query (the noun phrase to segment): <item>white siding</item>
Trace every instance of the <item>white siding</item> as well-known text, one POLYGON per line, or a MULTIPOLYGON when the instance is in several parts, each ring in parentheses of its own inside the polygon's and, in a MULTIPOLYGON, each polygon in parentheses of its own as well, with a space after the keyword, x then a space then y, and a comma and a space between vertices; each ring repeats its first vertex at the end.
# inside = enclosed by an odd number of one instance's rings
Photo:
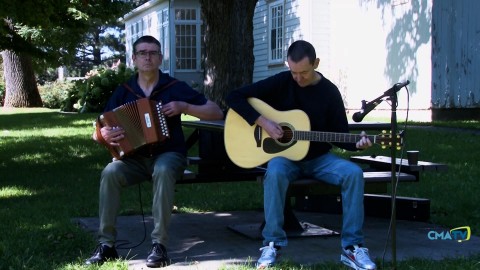
MULTIPOLYGON (((127 66, 133 66, 132 59, 132 50, 131 45, 139 36, 132 37, 130 31, 131 25, 140 21, 142 29, 141 35, 151 35, 160 40, 160 36, 157 13, 162 10, 171 8, 171 10, 175 10, 175 8, 200 8, 199 0, 177 0, 173 1, 165 0, 152 0, 134 10, 125 16, 126 41, 126 60, 127 66), (174 5, 170 7, 170 2, 174 5)), ((175 69, 175 54, 174 25, 173 27, 174 18, 173 14, 170 14, 169 19, 169 50, 164 51, 164 58, 169 59, 170 67, 162 67, 162 71, 167 72, 179 79, 185 81, 190 84, 199 83, 203 81, 203 71, 181 72, 177 72, 175 69)), ((165 46, 166 45, 162 44, 162 51, 165 46)))
POLYGON ((451 1, 436 1, 433 13, 433 19, 435 27, 432 30, 435 42, 433 46, 432 60, 434 65, 432 73, 432 107, 437 109, 444 108, 480 108, 480 78, 478 75, 480 71, 480 21, 478 17, 478 11, 480 8, 480 2, 476 0, 451 1))
MULTIPOLYGON (((419 1, 408 0, 402 1, 386 1, 379 3, 369 1, 347 0, 285 0, 285 51, 294 40, 303 39, 313 44, 320 59, 319 70, 337 85, 344 96, 347 109, 359 110, 362 100, 370 101, 378 97, 395 83, 409 80, 410 104, 408 102, 405 87, 399 94, 399 118, 405 116, 404 111, 409 104, 411 109, 417 109, 420 114, 410 114, 410 119, 430 120, 431 80, 431 9, 433 0, 419 1)), ((253 80, 257 81, 274 74, 281 70, 286 70, 286 66, 269 66, 266 59, 268 46, 267 25, 268 21, 266 8, 269 1, 259 0, 254 17, 254 52, 255 60, 253 80)), ((385 102, 376 108, 380 115, 389 117, 390 105, 385 102)))
POLYGON ((261 0, 258 1, 255 9, 255 13, 253 19, 253 26, 254 46, 253 51, 255 59, 254 66, 253 77, 253 81, 257 81, 267 77, 271 74, 268 71, 268 36, 267 34, 268 30, 267 23, 267 19, 268 9, 266 1, 261 0))
MULTIPOLYGON (((329 17, 330 9, 329 0, 285 0, 285 27, 284 31, 285 35, 285 58, 289 45, 293 42, 300 39, 309 41, 315 46, 317 56, 322 60, 318 70, 324 73, 329 73, 330 65, 330 40, 329 36, 330 30, 329 17)), ((254 68, 253 81, 258 81, 281 71, 289 69, 284 64, 278 65, 269 65, 267 60, 268 54, 268 11, 267 9, 268 1, 260 0, 257 4, 254 17, 254 49, 255 63, 254 68)))
MULTIPOLYGON (((411 0, 378 2, 351 0, 284 0, 284 52, 294 40, 303 39, 312 43, 316 49, 320 64, 318 70, 339 86, 345 97, 347 108, 358 111, 362 100, 369 101, 375 99, 394 84, 401 81, 410 80, 410 108, 424 110, 429 110, 431 99, 431 17, 433 0, 417 1, 411 0)), ((255 59, 253 81, 257 81, 287 69, 284 64, 269 64, 268 59, 268 4, 276 0, 258 0, 253 20, 254 52, 255 59)), ((126 19, 126 27, 142 18, 148 26, 148 14, 169 4, 168 0, 151 0, 126 19)), ((199 7, 198 0, 176 0, 172 2, 175 7, 199 7)), ((406 91, 402 90, 399 94, 399 112, 407 107, 406 91)), ((195 77, 201 82, 201 74, 181 74, 184 80, 195 77)), ((390 106, 385 102, 375 110, 389 112, 390 106)), ((131 51, 129 47, 127 42, 127 51, 131 51)), ((174 61, 173 52, 170 58, 174 61)))
MULTIPOLYGON (((411 82, 408 86, 410 93, 410 103, 408 105, 407 92, 405 88, 398 92, 399 98, 398 108, 403 111, 409 105, 411 109, 429 109, 431 93, 431 39, 430 35, 431 23, 431 10, 432 0, 418 1, 385 2, 381 4, 370 2, 360 2, 356 0, 345 0, 341 1, 331 1, 332 9, 331 17, 332 25, 331 35, 332 43, 332 71, 343 75, 342 82, 347 92, 347 102, 350 108, 359 109, 362 100, 370 101, 380 96, 395 83, 407 80, 411 82)), ((375 111, 384 110, 387 117, 392 107, 384 101, 375 111)), ((413 113, 409 117, 416 117, 413 113)), ((404 114, 398 117, 403 118, 404 114)))
MULTIPOLYGON (((284 63, 278 64, 268 64, 268 44, 269 40, 268 31, 268 3, 272 1, 258 0, 253 20, 254 26, 254 54, 255 60, 253 78, 254 82, 275 74, 281 71, 288 70, 284 63)), ((285 56, 289 45, 295 40, 293 36, 297 34, 300 23, 295 11, 298 1, 292 0, 284 0, 284 46, 285 56)))
POLYGON ((333 78, 331 67, 331 34, 332 29, 331 22, 330 0, 318 0, 316 1, 310 1, 308 8, 309 9, 305 11, 306 17, 311 18, 309 24, 305 23, 305 27, 301 26, 303 31, 309 34, 305 34, 305 40, 310 41, 314 45, 317 55, 320 60, 320 64, 317 71, 319 71, 329 78, 333 78))
POLYGON ((139 37, 145 35, 149 35, 153 36, 159 40, 158 24, 158 20, 157 13, 163 9, 168 8, 168 1, 163 1, 153 0, 150 1, 126 15, 125 19, 126 39, 126 62, 127 66, 133 66, 132 59, 132 54, 133 50, 132 45, 135 40, 139 37), (136 24, 137 22, 141 22, 142 31, 139 36, 132 37, 131 28, 132 24, 136 24))

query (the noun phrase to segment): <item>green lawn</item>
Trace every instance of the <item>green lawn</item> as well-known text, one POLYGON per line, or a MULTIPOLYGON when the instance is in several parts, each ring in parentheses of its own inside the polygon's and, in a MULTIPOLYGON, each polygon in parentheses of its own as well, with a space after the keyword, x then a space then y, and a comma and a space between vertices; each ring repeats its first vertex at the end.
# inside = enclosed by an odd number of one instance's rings
MULTIPOLYGON (((75 217, 98 216, 98 184, 100 171, 111 157, 105 149, 91 140, 95 114, 66 114, 46 109, 0 109, 0 269, 128 269, 125 262, 108 263, 102 267, 84 267, 83 262, 90 254, 96 242, 93 236, 70 221, 75 217)), ((431 221, 449 227, 470 226, 473 234, 478 235, 480 228, 480 185, 479 181, 480 171, 477 159, 480 146, 479 135, 463 131, 425 128, 408 128, 405 139, 405 149, 417 149, 421 151, 421 159, 448 164, 448 172, 437 173, 433 172, 422 173, 420 183, 400 184, 398 195, 431 199, 431 221)), ((178 185, 175 204, 181 212, 248 210, 262 208, 262 195, 257 183, 246 183, 178 185), (228 198, 233 194, 245 194, 233 203, 228 198)), ((398 264, 398 269, 480 269, 480 254, 474 257, 440 261, 409 260, 398 264)), ((122 196, 123 202, 122 215, 138 214, 138 188, 126 189, 122 196)), ((478 122, 439 123, 443 126, 452 126, 480 130, 478 122)), ((142 200, 148 214, 151 198, 148 187, 144 187, 142 200)), ((389 155, 389 151, 375 147, 368 150, 363 154, 389 155)), ((310 269, 346 269, 338 264, 317 265, 310 269)), ((286 263, 274 269, 307 269, 298 265, 286 263)), ((350 153, 337 152, 347 157, 350 153)))

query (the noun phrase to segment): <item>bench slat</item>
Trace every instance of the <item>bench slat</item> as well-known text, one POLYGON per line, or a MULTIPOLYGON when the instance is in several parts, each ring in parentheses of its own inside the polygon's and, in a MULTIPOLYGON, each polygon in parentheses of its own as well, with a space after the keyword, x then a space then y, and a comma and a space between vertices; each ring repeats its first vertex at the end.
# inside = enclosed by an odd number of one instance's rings
MULTIPOLYGON (((382 182, 386 183, 391 182, 391 172, 383 171, 379 171, 377 172, 365 172, 363 173, 364 177, 366 183, 378 183, 382 182)), ((316 184, 325 184, 324 182, 312 179, 300 179, 291 183, 290 185, 297 186, 309 185, 316 184)), ((413 175, 402 173, 398 174, 397 172, 398 180, 402 182, 416 181, 416 177, 413 175)))
MULTIPOLYGON (((366 183, 386 183, 391 182, 391 172, 385 171, 377 171, 373 172, 363 172, 364 178, 366 183)), ((312 179, 300 179, 291 183, 292 186, 303 186, 310 185, 325 184, 324 182, 312 179)), ((197 178, 197 174, 189 170, 184 171, 183 179, 178 181, 179 184, 184 183, 192 183, 197 178)), ((399 182, 411 182, 416 181, 416 177, 413 175, 405 173, 397 174, 399 182)), ((249 173, 245 173, 244 177, 254 180, 258 181, 258 177, 261 176, 262 171, 255 171, 254 176, 256 177, 250 177, 254 174, 250 175, 249 173)), ((217 182, 229 182, 229 180, 226 176, 222 181, 217 182)), ((213 178, 211 182, 215 182, 213 178)), ((237 181, 239 179, 234 179, 237 181)))

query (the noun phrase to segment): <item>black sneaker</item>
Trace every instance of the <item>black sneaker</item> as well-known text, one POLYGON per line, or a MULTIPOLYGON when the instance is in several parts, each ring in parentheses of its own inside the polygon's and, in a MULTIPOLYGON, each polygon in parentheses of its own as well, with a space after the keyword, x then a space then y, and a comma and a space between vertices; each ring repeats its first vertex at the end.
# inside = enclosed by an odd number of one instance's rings
POLYGON ((168 266, 170 264, 170 260, 168 257, 166 249, 163 245, 158 243, 154 243, 147 258, 147 259, 146 263, 147 267, 155 268, 164 267, 168 266))
POLYGON ((105 261, 118 259, 119 257, 115 248, 116 247, 110 247, 106 245, 99 244, 96 248, 93 254, 85 263, 86 265, 99 264, 103 264, 105 261))

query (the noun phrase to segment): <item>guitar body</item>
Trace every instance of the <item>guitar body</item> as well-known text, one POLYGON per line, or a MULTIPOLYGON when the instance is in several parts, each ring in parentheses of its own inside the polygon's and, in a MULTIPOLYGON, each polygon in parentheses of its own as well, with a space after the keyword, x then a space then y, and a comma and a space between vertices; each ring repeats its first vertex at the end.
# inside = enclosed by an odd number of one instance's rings
MULTIPOLYGON (((279 141, 272 139, 263 129, 256 125, 251 126, 237 113, 231 109, 227 113, 225 123, 224 138, 226 151, 230 159, 238 166, 244 168, 252 168, 264 164, 274 157, 281 156, 293 160, 300 160, 306 156, 309 148, 310 141, 293 140, 279 141)), ((278 123, 286 130, 299 130, 310 131, 310 122, 308 117, 304 112, 300 110, 280 111, 276 110, 259 99, 249 97, 248 101, 258 112, 271 120, 278 123)))
POLYGON ((271 138, 262 128, 257 125, 251 126, 237 113, 231 109, 227 112, 225 123, 224 137, 226 152, 230 159, 238 166, 244 168, 252 168, 263 164, 275 157, 280 156, 296 161, 304 158, 308 151, 310 142, 320 142, 355 143, 364 137, 368 138, 373 144, 380 144, 382 148, 393 147, 400 149, 403 144, 402 134, 395 135, 396 140, 392 142, 392 135, 384 133, 377 135, 364 135, 345 133, 310 131, 310 122, 308 117, 302 110, 278 111, 259 99, 249 97, 248 101, 259 113, 276 122, 281 126, 284 132, 283 137, 277 140, 271 138))

